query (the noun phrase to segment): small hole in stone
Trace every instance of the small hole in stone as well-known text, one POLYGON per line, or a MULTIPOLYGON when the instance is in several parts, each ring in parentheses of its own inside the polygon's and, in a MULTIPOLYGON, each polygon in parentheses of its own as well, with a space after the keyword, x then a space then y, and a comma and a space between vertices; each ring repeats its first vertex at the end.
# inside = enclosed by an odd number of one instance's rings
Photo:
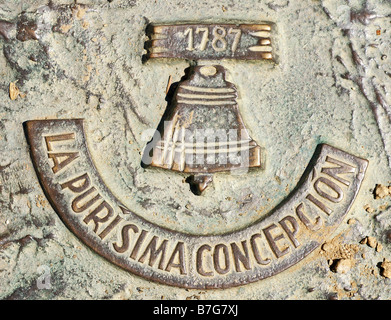
POLYGON ((195 195, 199 196, 201 195, 201 191, 199 190, 198 183, 195 181, 194 176, 193 174, 184 180, 189 184, 190 188, 190 191, 195 195))

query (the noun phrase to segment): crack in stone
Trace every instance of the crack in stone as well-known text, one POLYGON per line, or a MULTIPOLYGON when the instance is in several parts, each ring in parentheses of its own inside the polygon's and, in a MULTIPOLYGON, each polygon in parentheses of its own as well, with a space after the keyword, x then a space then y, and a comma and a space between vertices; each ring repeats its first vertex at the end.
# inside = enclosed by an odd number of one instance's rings
MULTIPOLYGON (((336 56, 337 61, 342 64, 347 71, 344 75, 340 77, 350 80, 357 85, 362 95, 367 101, 376 121, 380 135, 382 139, 383 145, 387 156, 388 166, 391 167, 391 141, 385 128, 384 122, 386 122, 386 127, 391 126, 391 110, 385 99, 376 86, 373 80, 376 77, 368 78, 368 70, 369 68, 368 61, 365 61, 356 48, 358 44, 354 37, 354 32, 359 29, 353 24, 358 23, 364 26, 369 26, 376 19, 389 17, 390 15, 380 15, 368 9, 368 4, 366 1, 361 9, 362 10, 352 10, 350 7, 350 21, 353 25, 348 28, 343 27, 338 23, 337 19, 327 7, 322 0, 321 5, 323 10, 327 16, 343 33, 347 38, 351 56, 355 69, 356 73, 354 76, 340 56, 336 56), (373 100, 372 96, 376 97, 373 100)), ((368 35, 364 32, 365 36, 368 35)))

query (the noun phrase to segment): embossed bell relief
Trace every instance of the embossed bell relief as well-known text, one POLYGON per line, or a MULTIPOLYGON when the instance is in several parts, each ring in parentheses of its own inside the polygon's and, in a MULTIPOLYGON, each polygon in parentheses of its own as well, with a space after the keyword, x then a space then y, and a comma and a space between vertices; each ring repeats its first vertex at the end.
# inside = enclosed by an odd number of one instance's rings
POLYGON ((229 59, 272 59, 270 35, 271 26, 266 25, 174 25, 151 27, 150 42, 146 43, 149 50, 149 58, 183 58, 195 60, 199 65, 191 68, 187 79, 179 83, 153 138, 145 148, 142 161, 145 166, 151 166, 191 174, 186 180, 195 194, 200 195, 213 180, 212 174, 216 172, 225 172, 239 169, 262 168, 262 159, 261 148, 251 137, 242 119, 237 102, 237 90, 234 84, 226 81, 226 70, 222 65, 210 64, 206 60, 229 59))
MULTIPOLYGON (((319 145, 295 189, 265 217, 256 221, 244 228, 219 234, 193 234, 168 228, 147 220, 119 200, 105 183, 89 152, 84 126, 85 119, 72 118, 68 119, 33 119, 23 123, 32 160, 40 185, 53 208, 67 227, 85 244, 100 255, 123 269, 150 280, 179 287, 197 289, 222 289, 258 281, 280 273, 301 261, 328 239, 347 215, 359 191, 368 165, 368 161, 326 144, 319 145)), ((188 181, 194 188, 193 192, 199 194, 209 185, 215 172, 263 167, 263 156, 261 146, 252 139, 240 115, 236 87, 226 80, 226 69, 215 60, 228 59, 272 59, 269 35, 270 25, 212 25, 177 25, 152 27, 149 42, 149 58, 181 58, 198 61, 198 65, 190 69, 187 79, 179 83, 153 138, 144 151, 143 164, 189 174, 188 181)), ((50 287, 50 269, 36 283, 42 289, 50 287)))

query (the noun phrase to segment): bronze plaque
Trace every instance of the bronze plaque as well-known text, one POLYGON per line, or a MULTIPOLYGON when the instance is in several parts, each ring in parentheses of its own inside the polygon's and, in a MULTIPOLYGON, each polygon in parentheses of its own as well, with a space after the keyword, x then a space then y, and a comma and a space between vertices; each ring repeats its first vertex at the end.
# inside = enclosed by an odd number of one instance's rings
POLYGON ((389 200, 391 190, 390 100, 389 4, 382 2, 350 3, 273 1, 202 1, 195 6, 191 0, 85 1, 81 4, 71 1, 4 2, 0 7, 0 68, 1 72, 0 149, 0 299, 42 298, 219 299, 269 299, 390 298, 388 286, 391 275, 389 200))
POLYGON ((270 216, 242 230, 217 236, 198 236, 177 232, 146 221, 121 203, 110 191, 101 178, 90 157, 83 130, 83 119, 74 120, 45 120, 27 121, 26 126, 33 161, 39 178, 48 198, 66 225, 84 242, 94 250, 109 260, 134 273, 159 282, 187 288, 223 288, 240 285, 269 277, 283 271, 304 258, 326 240, 329 235, 338 225, 346 215, 354 200, 360 187, 368 162, 327 145, 320 145, 296 189, 270 216))
POLYGON ((165 25, 150 26, 147 32, 150 39, 145 46, 148 50, 148 58, 173 58, 196 59, 238 59, 249 60, 272 59, 271 33, 272 29, 271 24, 204 24, 165 25))

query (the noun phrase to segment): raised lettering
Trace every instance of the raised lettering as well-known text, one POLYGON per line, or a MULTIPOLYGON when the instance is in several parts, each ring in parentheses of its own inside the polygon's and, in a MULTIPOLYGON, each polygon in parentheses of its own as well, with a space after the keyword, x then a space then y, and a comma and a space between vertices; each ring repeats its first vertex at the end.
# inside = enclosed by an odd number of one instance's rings
POLYGON ((205 276, 213 276, 213 272, 211 271, 205 271, 203 264, 203 255, 204 251, 211 251, 211 247, 209 245, 205 244, 206 245, 202 245, 197 251, 196 258, 196 265, 197 271, 200 275, 205 276))
POLYGON ((235 267, 236 272, 241 272, 240 265, 239 261, 240 262, 241 262, 246 270, 250 270, 251 269, 249 255, 246 241, 245 240, 240 243, 242 243, 243 251, 241 251, 236 243, 231 243, 231 247, 233 255, 235 267))
POLYGON ((212 48, 217 52, 225 51, 227 48, 227 40, 225 39, 227 32, 225 28, 219 26, 215 26, 212 31, 213 36, 212 43, 212 48))
POLYGON ((299 228, 299 226, 295 218, 291 216, 287 216, 280 220, 279 223, 288 236, 288 237, 296 248, 301 245, 300 244, 300 243, 296 238, 299 228), (291 227, 290 226, 289 228, 287 223, 288 221, 291 227))
POLYGON ((204 51, 205 50, 209 39, 208 38, 209 31, 208 28, 204 27, 197 27, 196 30, 196 34, 200 34, 198 33, 203 32, 202 38, 201 41, 199 48, 200 51, 204 51))
POLYGON ((306 197, 306 198, 327 214, 330 215, 333 211, 320 201, 313 196, 312 194, 308 194, 306 197))
POLYGON ((153 236, 153 237, 142 255, 139 259, 138 261, 142 263, 144 263, 149 253, 149 258, 148 265, 152 267, 157 259, 159 255, 161 255, 160 260, 158 266, 159 269, 163 270, 163 265, 166 252, 166 248, 168 240, 163 240, 158 249, 156 248, 157 246, 158 237, 157 236, 153 236))
POLYGON ((230 34, 234 33, 235 35, 232 45, 232 52, 235 52, 237 49, 240 41, 241 35, 241 29, 236 29, 230 28, 228 32, 228 34, 230 34))
POLYGON ((165 270, 169 272, 171 271, 171 268, 178 268, 181 275, 186 275, 185 262, 184 247, 184 243, 182 242, 178 242, 170 258, 165 270), (174 263, 175 259, 178 254, 178 263, 174 263))
MULTIPOLYGON (((359 189, 367 167, 367 161, 326 145, 321 146, 308 167, 315 166, 312 177, 305 175, 288 199, 275 207, 267 218, 250 222, 246 227, 217 234, 210 232, 195 235, 173 231, 147 221, 132 210, 125 208, 103 183, 89 157, 81 120, 47 120, 28 122, 25 127, 31 149, 32 160, 45 193, 63 221, 83 241, 99 254, 121 267, 140 276, 175 286, 190 288, 215 289, 241 285, 275 275, 303 259, 331 236, 349 210, 359 189), (42 133, 75 131, 75 136, 45 138, 42 133), (80 156, 75 162, 72 151, 79 151, 80 156), (328 217, 329 213, 336 214, 335 219, 328 217), (74 142, 64 138, 75 138, 74 142)), ((256 43, 248 34, 261 34, 251 26, 245 35, 233 56, 243 54, 249 42, 256 43)), ((215 25, 199 25, 209 27, 208 42, 202 56, 213 55, 223 59, 229 55, 224 52, 213 54, 211 30, 215 25)), ((187 52, 188 56, 197 59, 197 53, 204 31, 195 32, 196 26, 193 31, 195 44, 193 53, 187 52)), ((229 51, 235 35, 235 30, 228 31, 231 25, 220 25, 226 29, 227 50, 229 51)), ((188 39, 182 36, 178 49, 185 49, 188 39)), ((216 306, 215 313, 227 313, 220 307, 216 306)), ((154 37, 161 39, 167 35, 161 32, 154 37)), ((218 47, 222 46, 221 41, 215 41, 218 47)), ((187 25, 174 30, 185 30, 187 25)))
POLYGON ((268 258, 264 259, 261 257, 260 251, 256 243, 256 239, 260 238, 263 236, 260 234, 254 234, 251 238, 250 240, 252 251, 256 260, 257 263, 262 265, 266 265, 270 263, 272 259, 268 258))
POLYGON ((324 177, 319 177, 314 184, 314 188, 319 195, 324 198, 332 202, 336 203, 340 202, 343 198, 344 194, 341 188, 335 183, 328 179, 324 177), (321 183, 329 188, 326 189, 328 190, 332 190, 336 193, 333 195, 321 189, 321 186, 320 188, 321 183))
POLYGON ((186 49, 189 51, 193 51, 194 49, 194 41, 193 30, 192 28, 188 28, 184 31, 184 35, 187 36, 188 36, 188 45, 186 49))
POLYGON ((289 248, 288 246, 281 250, 280 249, 277 245, 277 241, 284 239, 284 235, 281 233, 275 236, 272 235, 271 232, 273 229, 278 228, 274 223, 273 224, 263 230, 263 231, 270 246, 273 252, 278 259, 289 252, 289 248))
POLYGON ((312 231, 314 231, 318 230, 322 227, 323 223, 323 219, 321 217, 317 216, 315 219, 315 223, 312 223, 309 219, 304 213, 304 209, 303 211, 304 206, 303 203, 301 203, 297 206, 296 211, 296 213, 301 222, 306 226, 306 228, 312 231))
MULTIPOLYGON (((213 37, 211 41, 211 45, 214 51, 221 52, 227 50, 228 45, 227 38, 227 29, 223 27, 219 26, 215 26, 211 31, 213 37)), ((206 27, 201 27, 197 26, 195 30, 195 34, 198 35, 202 33, 201 41, 197 49, 200 51, 204 51, 207 47, 209 40, 209 36, 210 30, 206 27)), ((237 50, 239 45, 242 33, 242 30, 238 28, 229 28, 228 35, 234 35, 231 49, 233 54, 237 50)), ((187 45, 186 50, 191 51, 195 50, 194 43, 194 31, 192 27, 188 27, 188 28, 184 30, 183 34, 187 39, 187 45)), ((267 43, 270 44, 270 41, 267 43)))
POLYGON ((130 243, 129 238, 130 238, 129 234, 129 230, 133 230, 134 233, 138 233, 139 231, 138 227, 136 225, 132 224, 128 224, 124 226, 123 227, 121 233, 122 244, 120 247, 117 243, 113 243, 114 250, 119 253, 123 253, 129 249, 129 245, 130 243))
POLYGON ((321 172, 326 174, 347 186, 349 186, 351 182, 347 180, 338 176, 338 174, 355 173, 356 169, 356 168, 349 165, 343 162, 327 156, 326 158, 326 162, 327 162, 338 165, 338 167, 331 167, 323 168, 322 167, 321 172))
POLYGON ((52 151, 53 149, 51 143, 54 142, 62 141, 73 140, 75 139, 75 134, 73 133, 66 133, 68 134, 63 134, 51 136, 48 136, 44 137, 46 143, 47 151, 52 151))
POLYGON ((216 271, 220 274, 225 274, 229 271, 230 267, 229 252, 227 246, 223 244, 219 244, 215 246, 213 256, 214 267, 216 271), (222 266, 221 268, 220 259, 220 253, 222 250, 224 263, 224 269, 222 266))
POLYGON ((67 182, 60 185, 62 189, 69 188, 72 192, 76 193, 80 193, 86 190, 90 185, 90 179, 87 173, 84 174, 67 182))
POLYGON ((90 199, 83 204, 82 205, 78 204, 85 198, 96 191, 95 187, 91 187, 90 189, 86 191, 82 194, 76 197, 72 202, 72 209, 75 213, 79 213, 82 212, 87 209, 100 199, 101 199, 101 196, 99 194, 95 195, 92 199, 90 199))
POLYGON ((130 256, 132 259, 136 260, 138 253, 143 242, 148 232, 149 231, 143 230, 142 231, 140 235, 137 240, 135 245, 130 256))
POLYGON ((122 219, 118 214, 103 231, 98 235, 101 239, 102 240, 115 228, 122 219))
POLYGON ((96 234, 99 226, 99 225, 104 223, 108 221, 113 214, 114 211, 112 207, 104 200, 103 200, 101 204, 85 217, 83 221, 87 224, 92 221, 94 224, 94 231, 96 234), (102 217, 100 217, 97 215, 103 211, 104 210, 106 210, 106 214, 102 217))
POLYGON ((54 165, 52 168, 53 173, 56 173, 60 171, 60 170, 64 168, 72 162, 77 158, 79 157, 79 152, 68 152, 66 153, 49 153, 48 156, 53 161, 54 165), (62 161, 61 160, 60 162, 61 158, 65 158, 62 161))

